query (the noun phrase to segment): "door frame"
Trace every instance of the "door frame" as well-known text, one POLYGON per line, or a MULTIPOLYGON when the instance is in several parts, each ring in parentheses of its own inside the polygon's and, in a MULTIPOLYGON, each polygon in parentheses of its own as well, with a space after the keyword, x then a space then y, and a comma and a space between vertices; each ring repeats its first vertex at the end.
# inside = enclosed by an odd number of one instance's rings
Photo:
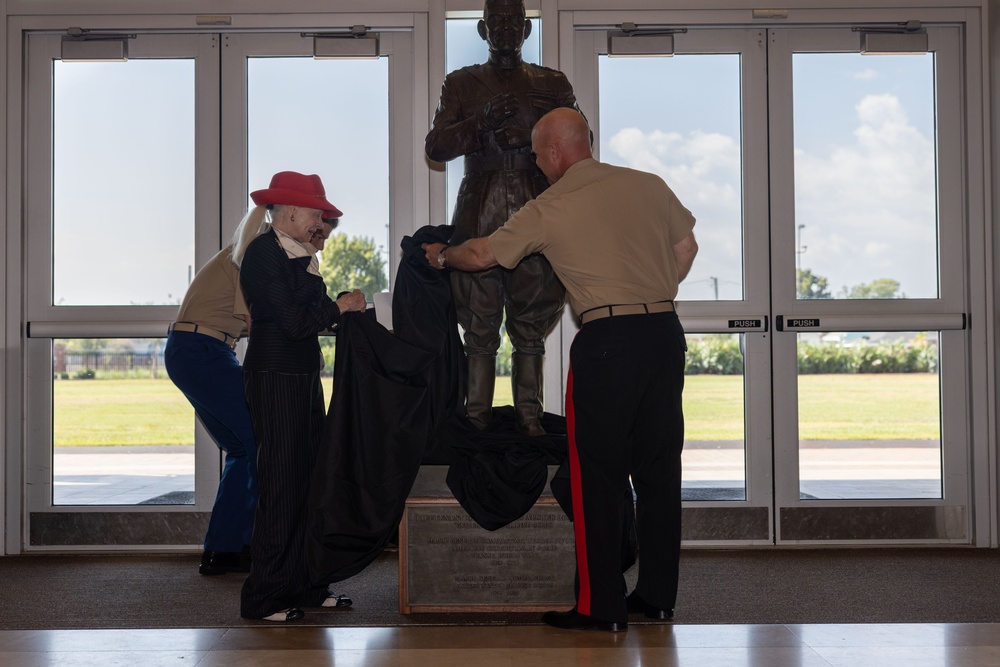
MULTIPOLYGON (((988 341, 993 339, 993 324, 988 304, 992 303, 992 281, 989 269, 989 228, 982 106, 983 98, 976 90, 982 79, 978 16, 961 11, 906 12, 907 20, 917 14, 922 20, 963 24, 963 40, 956 49, 960 73, 946 83, 964 95, 961 111, 963 130, 950 146, 952 163, 959 163, 962 179, 956 193, 965 233, 948 252, 963 259, 960 272, 967 276, 987 276, 983 283, 970 279, 962 281, 961 311, 972 325, 967 331, 943 332, 942 343, 948 364, 960 364, 964 376, 952 384, 958 391, 942 391, 942 412, 951 433, 960 432, 968 444, 960 456, 953 456, 953 446, 946 449, 942 482, 961 489, 969 504, 944 501, 918 504, 944 508, 945 515, 936 518, 963 525, 959 533, 946 531, 944 539, 862 540, 781 540, 780 531, 781 510, 799 507, 796 455, 795 497, 774 490, 789 486, 787 469, 791 462, 779 460, 799 445, 795 423, 772 434, 755 429, 753 414, 764 415, 749 404, 764 385, 756 383, 749 356, 773 344, 786 359, 783 368, 769 369, 776 384, 788 374, 788 349, 779 332, 768 335, 772 340, 756 348, 754 344, 759 333, 747 331, 747 476, 748 502, 685 504, 685 520, 701 521, 705 512, 740 505, 747 509, 766 507, 771 525, 767 540, 684 540, 687 546, 789 545, 894 544, 969 544, 988 547, 997 545, 996 498, 995 416, 991 412, 994 352, 988 341), (750 450, 753 437, 759 442, 773 442, 769 455, 750 450), (756 489, 773 496, 769 504, 755 494, 756 489), (770 483, 776 485, 771 489, 760 489, 770 483), (789 445, 789 427, 794 441, 789 445), (989 363, 972 363, 985 358, 989 363)), ((604 32, 626 21, 652 26, 688 27, 690 32, 713 29, 790 31, 818 24, 843 29, 860 22, 899 21, 899 11, 796 11, 796 21, 766 26, 746 26, 746 16, 730 23, 720 12, 722 27, 705 23, 705 15, 665 11, 581 11, 560 13, 561 65, 575 87, 581 106, 598 134, 600 126, 596 56, 604 47, 604 32)), ((719 319, 714 303, 682 303, 678 309, 686 330, 712 332, 713 314, 719 319)), ((760 307, 741 312, 749 297, 729 311, 736 317, 760 316, 760 307)), ((865 506, 907 507, 911 501, 864 501, 865 506)), ((744 134, 744 177, 749 176, 745 161, 756 154, 745 142, 753 138, 744 134)), ((753 253, 749 243, 745 250, 747 269, 756 257, 769 257, 768 252, 753 253)), ((745 220, 754 214, 753 197, 744 192, 745 220)), ((926 304, 903 304, 903 312, 927 312, 926 304)), ((938 304, 929 310, 933 315, 954 315, 938 304)), ((768 298, 765 315, 782 314, 775 306, 768 298)), ((767 218, 773 228, 773 202, 767 203, 767 218)), ((748 275, 745 295, 753 294, 754 282, 748 275)), ((682 35, 675 35, 675 51, 681 51, 682 35)), ((796 309, 826 306, 799 302, 796 309)), ((780 236, 779 232, 771 229, 769 242, 780 236)), ((875 314, 878 304, 863 304, 875 314)), ((794 250, 791 239, 778 240, 794 250)), ((773 386, 769 377, 766 389, 770 397, 773 386)), ((574 330, 563 343, 567 349, 574 330)))
MULTIPOLYGON (((195 505, 179 506, 51 506, 51 439, 38 446, 39 431, 51 434, 51 338, 69 336, 162 337, 176 314, 176 306, 106 307, 57 307, 33 304, 26 291, 36 280, 47 281, 47 267, 33 267, 28 260, 28 245, 38 243, 37 229, 27 221, 38 218, 50 197, 34 188, 50 188, 51 133, 30 114, 20 114, 20 101, 12 104, 19 111, 7 121, 25 139, 17 145, 16 168, 10 168, 12 156, 8 155, 8 174, 17 173, 25 195, 15 219, 25 221, 9 231, 8 242, 19 248, 16 262, 7 262, 8 322, 17 322, 16 345, 9 347, 4 409, 23 418, 4 422, 8 443, 18 443, 5 448, 4 553, 112 551, 201 550, 204 528, 214 500, 221 458, 202 426, 196 421, 195 505), (90 544, 76 537, 72 544, 32 544, 31 515, 74 519, 96 535, 117 522, 123 528, 115 539, 90 544), (135 521, 168 524, 155 517, 166 512, 178 534, 164 540, 128 540, 128 534, 135 521)), ((123 25, 124 31, 162 45, 174 40, 222 41, 223 35, 255 35, 262 41, 273 41, 272 32, 301 37, 304 30, 342 29, 343 25, 368 24, 389 31, 383 51, 400 55, 390 67, 390 179, 391 183, 390 276, 394 278, 396 251, 402 238, 427 222, 429 170, 421 152, 416 152, 414 136, 428 125, 425 60, 413 57, 415 49, 427 47, 427 15, 401 13, 310 16, 251 17, 250 22, 268 26, 235 33, 181 30, 162 23, 164 17, 100 17, 101 27, 123 25)), ((241 165, 245 174, 246 156, 245 139, 225 147, 227 127, 220 127, 221 94, 232 94, 231 86, 221 81, 221 60, 215 47, 211 81, 199 82, 196 112, 198 119, 198 188, 195 261, 200 267, 230 237, 248 198, 245 178, 224 173, 219 165, 241 165), (220 211, 231 212, 226 220, 220 211)), ((8 33, 9 41, 24 49, 24 77, 16 82, 31 104, 50 105, 51 83, 41 85, 41 91, 32 91, 29 44, 36 36, 57 41, 65 31, 65 17, 17 20, 8 33)), ((152 55, 134 46, 129 53, 136 58, 152 55)))

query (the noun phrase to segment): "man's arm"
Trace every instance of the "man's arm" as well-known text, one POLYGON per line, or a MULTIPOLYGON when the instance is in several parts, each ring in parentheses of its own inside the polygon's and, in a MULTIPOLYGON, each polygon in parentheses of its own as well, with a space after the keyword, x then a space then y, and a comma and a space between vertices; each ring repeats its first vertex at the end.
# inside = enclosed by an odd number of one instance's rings
POLYGON ((479 271, 498 265, 498 262, 489 243, 488 237, 470 239, 457 246, 448 246, 442 243, 422 244, 427 261, 431 267, 437 269, 452 268, 465 271, 479 271))
POLYGON ((673 253, 677 267, 678 275, 678 283, 682 282, 687 276, 699 249, 693 233, 693 232, 672 247, 673 253))

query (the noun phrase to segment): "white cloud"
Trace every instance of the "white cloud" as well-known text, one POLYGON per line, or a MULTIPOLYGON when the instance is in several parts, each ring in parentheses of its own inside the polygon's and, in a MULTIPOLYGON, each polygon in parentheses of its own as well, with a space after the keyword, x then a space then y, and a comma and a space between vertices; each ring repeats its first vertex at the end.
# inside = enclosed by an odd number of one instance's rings
POLYGON ((716 133, 693 132, 686 137, 674 132, 656 131, 645 133, 635 128, 624 128, 610 139, 609 146, 620 160, 610 160, 660 175, 690 207, 703 203, 710 203, 732 210, 740 211, 740 148, 735 138, 716 133))
POLYGON ((829 278, 832 286, 853 285, 881 278, 893 278, 901 282, 904 292, 912 296, 934 296, 936 292, 936 191, 935 152, 932 140, 913 126, 898 98, 891 94, 867 95, 856 105, 857 123, 850 140, 844 141, 825 155, 795 151, 796 223, 807 225, 805 233, 809 249, 803 256, 803 265, 829 278))
MULTIPOLYGON (((835 146, 823 154, 795 149, 795 224, 805 224, 801 242, 808 249, 802 256, 802 265, 829 279, 831 291, 880 278, 895 278, 910 297, 935 297, 937 288, 936 185, 934 139, 914 126, 897 96, 888 93, 863 97, 855 107, 856 121, 852 134, 826 137, 835 146)), ((720 276, 735 283, 741 280, 743 233, 742 227, 741 154, 738 137, 696 131, 686 134, 625 128, 615 134, 608 142, 604 160, 655 173, 663 177, 698 219, 699 242, 703 249, 688 281, 720 276)), ((857 76, 873 76, 865 70, 857 76)))
POLYGON ((880 77, 877 71, 871 68, 867 68, 865 69, 854 73, 852 78, 863 81, 871 81, 880 77))

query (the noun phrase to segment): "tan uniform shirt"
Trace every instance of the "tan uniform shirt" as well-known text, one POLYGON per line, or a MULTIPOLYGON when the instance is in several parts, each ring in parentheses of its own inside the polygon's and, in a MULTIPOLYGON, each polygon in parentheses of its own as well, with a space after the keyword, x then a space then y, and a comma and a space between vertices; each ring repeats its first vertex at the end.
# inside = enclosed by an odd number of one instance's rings
POLYGON ((502 227, 489 236, 489 243, 499 263, 511 269, 524 257, 533 253, 543 253, 566 288, 570 305, 576 315, 599 306, 648 303, 674 299, 678 289, 677 267, 672 247, 693 232, 695 218, 660 177, 653 174, 586 159, 571 166, 559 180, 537 198, 529 202, 502 227))
POLYGON ((179 310, 176 321, 191 323, 210 328, 228 335, 232 338, 238 338, 246 334, 246 319, 250 315, 239 283, 239 268, 231 261, 231 246, 222 250, 206 263, 197 274, 188 289, 179 310))

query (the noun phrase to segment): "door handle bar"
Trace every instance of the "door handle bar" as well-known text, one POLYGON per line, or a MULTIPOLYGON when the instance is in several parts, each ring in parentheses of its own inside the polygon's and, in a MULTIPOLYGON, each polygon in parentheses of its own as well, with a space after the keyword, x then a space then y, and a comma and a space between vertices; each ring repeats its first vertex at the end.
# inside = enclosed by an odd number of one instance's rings
POLYGON ((827 314, 805 315, 777 315, 775 327, 777 331, 790 332, 827 331, 831 332, 850 331, 922 331, 963 330, 968 327, 968 316, 964 313, 952 313, 948 314, 905 314, 883 315, 847 315, 827 314))

